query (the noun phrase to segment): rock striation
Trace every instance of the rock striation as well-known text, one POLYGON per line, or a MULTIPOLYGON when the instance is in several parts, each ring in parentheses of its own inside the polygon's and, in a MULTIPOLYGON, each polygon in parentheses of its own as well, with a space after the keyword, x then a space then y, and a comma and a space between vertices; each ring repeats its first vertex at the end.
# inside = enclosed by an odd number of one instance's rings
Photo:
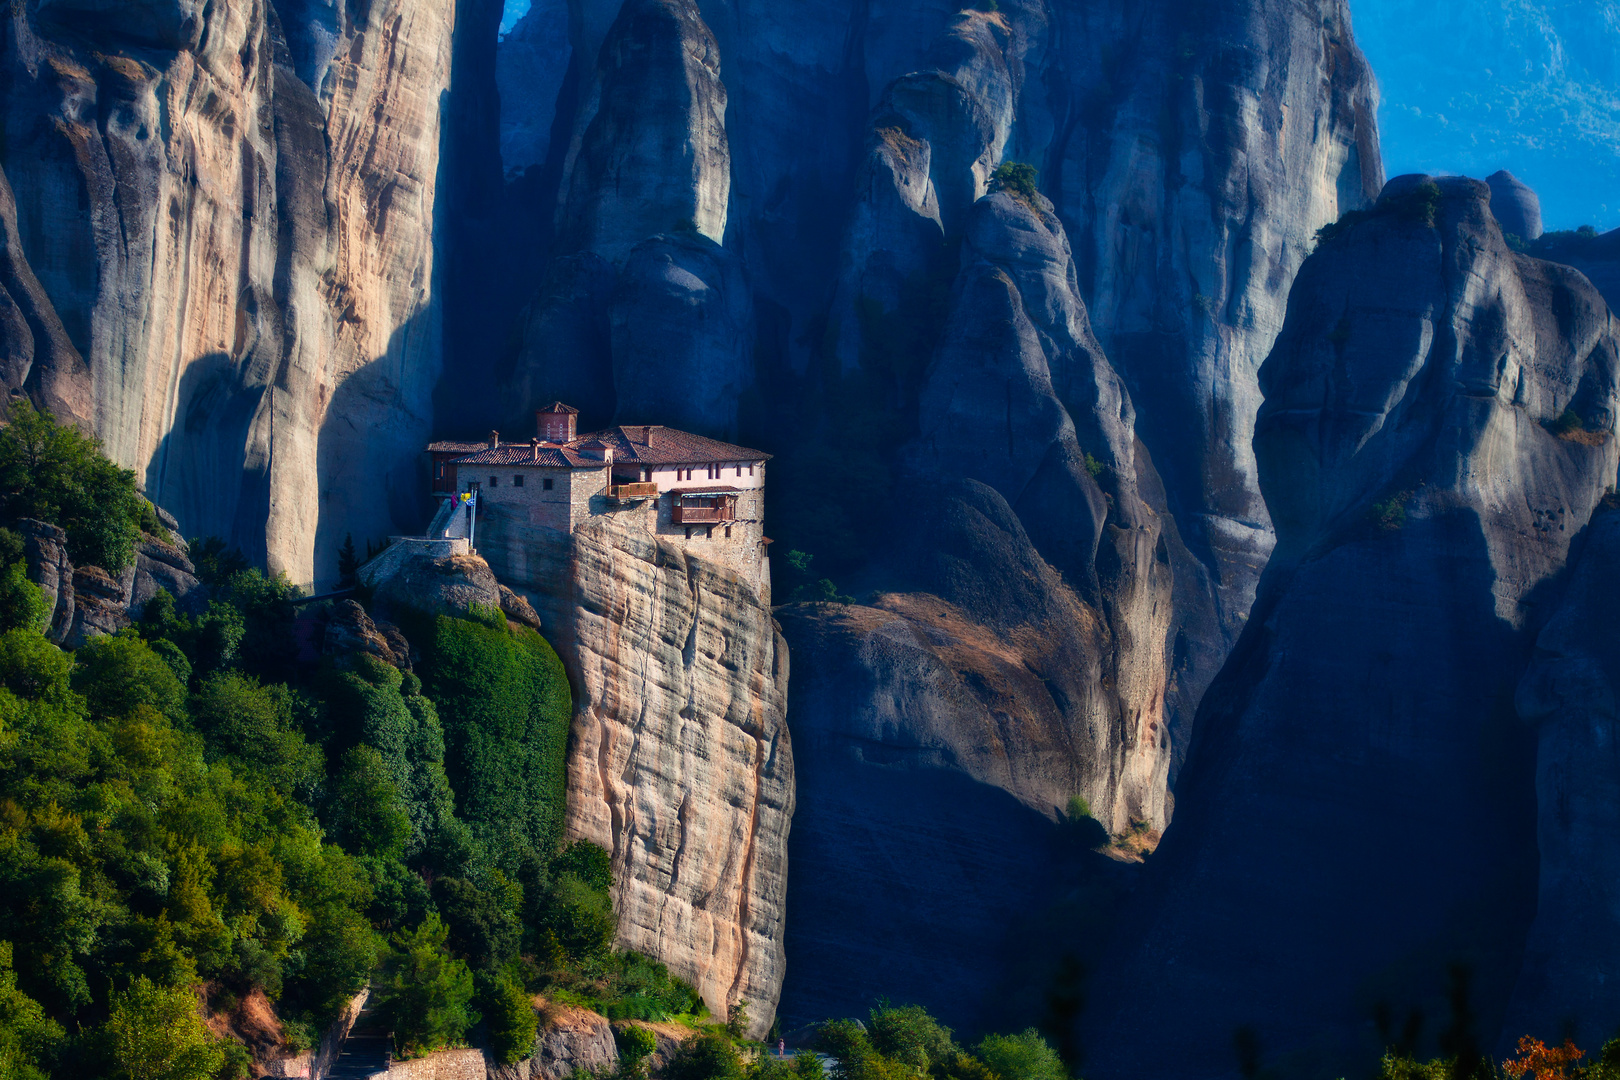
POLYGON ((1516 692, 1517 714, 1534 729, 1539 869, 1535 918, 1525 946, 1525 958, 1502 1031, 1504 1041, 1526 1032, 1566 1036, 1583 1046, 1600 1044, 1610 1036, 1611 1018, 1620 1008, 1620 989, 1612 975, 1620 961, 1615 950, 1620 924, 1620 895, 1616 891, 1616 809, 1620 804, 1620 763, 1616 759, 1616 724, 1620 719, 1620 642, 1606 610, 1620 590, 1620 518, 1610 501, 1592 519, 1560 604, 1537 638, 1534 656, 1516 692))
POLYGON ((1578 272, 1511 252, 1490 209, 1490 188, 1475 180, 1410 176, 1390 181, 1374 211, 1345 219, 1300 272, 1282 333, 1260 373, 1266 399, 1256 423, 1255 454, 1278 541, 1242 639, 1203 702, 1177 797, 1177 818, 1150 864, 1150 878, 1117 957, 1094 976, 1111 991, 1084 1020, 1094 1075, 1238 1076, 1233 1031, 1247 1030, 1266 1067, 1294 1076, 1338 1076, 1371 1062, 1411 1017, 1445 1016, 1451 969, 1465 971, 1476 1029, 1488 1038, 1502 1023, 1536 905, 1536 748, 1512 713, 1514 687, 1574 541, 1615 479, 1620 336, 1604 301, 1578 272), (1145 1066, 1128 1016, 1174 1017, 1145 1066))
POLYGON ((746 999, 754 1037, 771 1027, 782 979, 788 832, 794 809, 794 758, 785 718, 789 653, 771 612, 742 577, 663 542, 646 528, 601 515, 567 534, 489 513, 480 524, 480 550, 503 580, 532 598, 571 677, 576 710, 569 744, 567 834, 600 844, 612 852, 619 945, 652 955, 695 986, 716 1015, 746 999))
POLYGON ((5 325, 12 350, 7 384, 99 434, 112 458, 137 470, 149 495, 204 535, 221 535, 300 583, 329 578, 339 538, 417 524, 415 452, 428 432, 438 357, 431 232, 439 132, 439 98, 447 85, 454 4, 385 2, 353 7, 243 0, 205 5, 175 2, 124 6, 64 0, 10 11, 4 30, 4 152, 12 195, 0 197, 5 325))

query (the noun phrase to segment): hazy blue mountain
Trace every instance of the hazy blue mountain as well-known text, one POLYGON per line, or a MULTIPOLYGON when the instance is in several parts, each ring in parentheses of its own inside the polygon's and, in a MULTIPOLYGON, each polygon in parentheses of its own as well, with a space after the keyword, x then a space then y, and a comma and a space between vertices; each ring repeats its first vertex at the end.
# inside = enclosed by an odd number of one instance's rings
POLYGON ((1620 225, 1620 0, 1351 0, 1356 37, 1371 63, 1381 86, 1380 130, 1388 175, 1416 171, 1465 173, 1479 178, 1505 167, 1539 192, 1548 229, 1569 229, 1588 222, 1607 229, 1620 225))

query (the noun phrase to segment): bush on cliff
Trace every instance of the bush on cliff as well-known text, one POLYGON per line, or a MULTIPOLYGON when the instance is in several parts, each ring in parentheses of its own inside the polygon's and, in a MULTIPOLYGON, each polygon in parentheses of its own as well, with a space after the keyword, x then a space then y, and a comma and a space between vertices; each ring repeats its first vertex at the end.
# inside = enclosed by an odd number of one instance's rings
POLYGON ((151 512, 137 490, 133 471, 120 468, 102 454, 99 441, 57 423, 51 414, 37 411, 24 400, 12 404, 11 421, 0 433, 0 513, 8 522, 31 517, 57 525, 67 533, 68 554, 77 565, 95 565, 115 575, 132 562, 143 516, 151 512))
POLYGON ((446 947, 449 931, 436 913, 430 913, 417 928, 395 934, 382 971, 374 983, 374 995, 403 1055, 414 1056, 461 1042, 469 1028, 480 1019, 471 1007, 474 994, 473 976, 467 964, 451 956, 446 947))

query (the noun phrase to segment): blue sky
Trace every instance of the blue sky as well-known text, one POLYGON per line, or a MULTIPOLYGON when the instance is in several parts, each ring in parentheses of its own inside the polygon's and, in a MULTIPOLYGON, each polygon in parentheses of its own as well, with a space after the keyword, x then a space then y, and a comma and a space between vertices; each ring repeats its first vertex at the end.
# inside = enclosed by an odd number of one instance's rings
POLYGON ((531 0, 506 0, 503 18, 500 29, 503 34, 509 31, 518 19, 529 10, 531 0))

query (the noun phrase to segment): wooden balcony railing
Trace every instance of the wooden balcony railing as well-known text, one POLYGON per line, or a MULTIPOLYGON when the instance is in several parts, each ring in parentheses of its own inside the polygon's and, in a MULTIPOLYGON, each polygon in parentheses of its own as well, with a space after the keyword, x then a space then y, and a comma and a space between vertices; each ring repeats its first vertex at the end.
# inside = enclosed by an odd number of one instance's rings
POLYGON ((654 498, 658 496, 658 485, 654 482, 634 482, 628 483, 613 484, 608 487, 608 497, 620 500, 654 498))
POLYGON ((735 507, 730 505, 718 507, 693 507, 676 505, 672 507, 671 520, 673 524, 684 525, 730 522, 735 520, 735 507))

